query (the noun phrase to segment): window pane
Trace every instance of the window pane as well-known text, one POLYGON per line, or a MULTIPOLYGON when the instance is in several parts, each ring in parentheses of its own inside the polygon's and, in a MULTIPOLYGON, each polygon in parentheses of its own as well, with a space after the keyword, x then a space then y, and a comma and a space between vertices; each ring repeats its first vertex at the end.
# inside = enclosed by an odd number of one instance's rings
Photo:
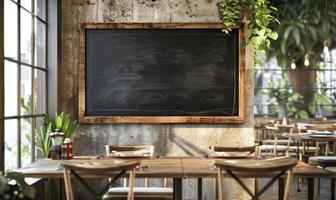
POLYGON ((17 26, 17 5, 16 5, 12 2, 10 0, 6 0, 4 6, 4 19, 4 49, 5 57, 9 57, 14 59, 17 60, 18 51, 18 45, 17 36, 18 38, 17 31, 18 33, 17 26))
POLYGON ((5 61, 5 66, 4 70, 5 78, 4 76, 5 82, 5 116, 14 116, 18 115, 18 108, 17 110, 18 104, 18 67, 16 63, 8 61, 5 61))
POLYGON ((22 9, 21 10, 21 26, 20 24, 21 30, 21 36, 20 40, 21 48, 21 62, 31 64, 31 56, 32 42, 31 38, 32 32, 32 19, 31 14, 22 9))
POLYGON ((31 83, 32 75, 31 73, 32 71, 30 67, 22 66, 21 67, 21 74, 20 87, 21 91, 20 100, 21 114, 23 115, 27 115, 31 114, 32 106, 32 98, 31 93, 32 95, 31 87, 31 83))
POLYGON ((35 42, 36 46, 35 51, 35 65, 42 68, 45 68, 46 62, 46 26, 41 21, 37 19, 36 22, 36 31, 35 42))
POLYGON ((44 20, 45 20, 46 16, 45 18, 46 14, 46 0, 36 0, 36 15, 40 17, 44 20))
POLYGON ((17 168, 17 136, 18 134, 17 119, 12 119, 10 120, 5 120, 5 168, 6 172, 8 170, 17 168))
POLYGON ((24 118, 22 119, 21 120, 21 163, 22 167, 23 167, 31 163, 31 145, 32 127, 32 118, 24 118))
POLYGON ((43 122, 43 117, 37 117, 39 118, 35 118, 36 122, 36 140, 37 138, 36 143, 36 159, 40 159, 44 158, 43 153, 41 150, 42 150, 42 146, 38 139, 40 134, 41 134, 41 128, 43 124, 44 120, 43 122))
POLYGON ((27 10, 31 11, 32 7, 32 0, 22 0, 20 1, 22 6, 26 8, 27 10))
POLYGON ((35 69, 35 72, 34 83, 36 83, 35 88, 34 86, 35 101, 33 102, 36 102, 36 109, 35 113, 39 114, 43 114, 46 113, 46 72, 43 72, 45 71, 35 69))

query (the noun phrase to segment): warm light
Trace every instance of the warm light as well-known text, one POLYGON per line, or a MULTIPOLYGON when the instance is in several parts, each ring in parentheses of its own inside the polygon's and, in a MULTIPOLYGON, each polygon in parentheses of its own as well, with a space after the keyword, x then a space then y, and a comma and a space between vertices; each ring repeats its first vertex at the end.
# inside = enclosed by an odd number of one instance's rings
POLYGON ((326 39, 324 42, 324 47, 323 52, 324 54, 328 54, 329 53, 328 42, 326 39))
POLYGON ((291 69, 294 69, 292 70, 296 69, 296 65, 294 61, 291 63, 291 69))
POLYGON ((309 66, 310 65, 308 53, 307 55, 306 53, 304 63, 305 66, 309 66))
POLYGON ((328 54, 329 53, 329 49, 328 46, 324 46, 323 52, 324 54, 328 54))

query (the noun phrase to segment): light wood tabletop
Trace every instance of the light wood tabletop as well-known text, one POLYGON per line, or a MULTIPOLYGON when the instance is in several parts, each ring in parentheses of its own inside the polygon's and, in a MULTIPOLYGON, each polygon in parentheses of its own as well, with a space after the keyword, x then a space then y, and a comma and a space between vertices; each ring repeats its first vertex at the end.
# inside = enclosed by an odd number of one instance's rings
MULTIPOLYGON (((212 177, 212 178, 216 177, 217 173, 216 169, 213 164, 216 159, 212 159, 200 157, 161 157, 163 158, 145 159, 126 159, 129 160, 136 160, 140 162, 140 166, 137 168, 136 177, 160 177, 181 178, 212 177)), ((63 178, 63 168, 61 165, 62 160, 47 160, 39 160, 32 164, 26 167, 15 170, 15 172, 21 172, 25 177, 40 178, 63 178)), ((301 177, 330 177, 330 173, 325 170, 312 166, 303 162, 298 162, 298 165, 294 169, 294 176, 301 177)), ((97 157, 85 157, 84 161, 85 160, 90 159, 94 159, 97 157)), ((80 159, 84 159, 81 157, 75 157, 76 160, 80 159)), ((266 174, 263 176, 267 177, 270 175, 266 174)))
POLYGON ((300 143, 318 142, 332 142, 333 144, 333 154, 336 155, 336 135, 334 135, 326 137, 312 137, 307 134, 284 134, 284 136, 290 138, 295 141, 297 141, 298 150, 299 148, 300 143))
MULTIPOLYGON (((160 157, 158 158, 149 159, 129 158, 122 158, 122 159, 139 161, 140 163, 136 170, 136 178, 173 178, 174 199, 178 200, 182 199, 182 178, 198 178, 198 199, 202 199, 202 178, 213 178, 217 177, 217 170, 214 166, 214 162, 219 158, 189 157, 160 157)), ((15 170, 15 172, 21 172, 25 177, 53 179, 63 179, 63 168, 61 164, 62 160, 39 160, 34 163, 26 167, 15 170)), ((299 162, 292 172, 295 177, 303 177, 308 178, 308 200, 313 199, 314 193, 314 178, 319 177, 325 177, 330 178, 336 176, 326 170, 313 166, 303 162, 299 162)), ((246 174, 238 173, 236 174, 243 178, 254 177, 272 177, 275 175, 270 173, 265 173, 260 176, 252 173, 246 174)), ((83 157, 75 157, 74 160, 96 160, 98 157, 90 157, 87 156, 83 157)), ((89 178, 111 177, 116 174, 106 174, 99 176, 98 175, 86 177, 89 178)), ((283 181, 279 182, 279 191, 283 186, 283 181)), ((281 194, 278 199, 282 199, 281 194)), ((256 159, 254 158, 244 158, 247 159, 256 159)), ((111 159, 105 159, 107 162, 111 159)), ((124 175, 127 176, 128 172, 124 175)))

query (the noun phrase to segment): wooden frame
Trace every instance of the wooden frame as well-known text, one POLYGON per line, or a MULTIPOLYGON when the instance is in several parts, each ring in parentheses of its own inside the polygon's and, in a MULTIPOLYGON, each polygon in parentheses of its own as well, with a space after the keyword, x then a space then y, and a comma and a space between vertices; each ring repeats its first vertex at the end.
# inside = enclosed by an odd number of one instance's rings
POLYGON ((0 53, 0 164, 0 175, 4 170, 4 1, 1 1, 0 4, 0 53))
POLYGON ((85 23, 80 30, 80 43, 79 76, 78 92, 79 96, 79 107, 78 111, 80 123, 244 123, 245 119, 245 104, 246 60, 246 49, 242 47, 241 43, 246 38, 246 31, 244 26, 231 27, 239 30, 239 42, 240 46, 239 51, 239 116, 86 116, 85 107, 85 63, 86 57, 85 42, 85 32, 89 29, 223 29, 223 23, 85 23))

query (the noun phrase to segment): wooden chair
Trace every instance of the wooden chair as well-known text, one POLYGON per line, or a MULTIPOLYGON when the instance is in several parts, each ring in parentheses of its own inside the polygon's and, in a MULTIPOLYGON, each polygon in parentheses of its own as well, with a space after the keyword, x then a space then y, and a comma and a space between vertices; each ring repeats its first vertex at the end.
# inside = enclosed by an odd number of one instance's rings
POLYGON ((271 139, 266 140, 262 141, 262 145, 258 146, 258 150, 257 155, 260 156, 262 152, 266 152, 269 155, 274 154, 272 155, 277 156, 279 152, 284 152, 282 153, 287 154, 288 152, 287 143, 288 145, 288 139, 284 140, 280 140, 278 139, 280 132, 280 131, 279 127, 275 126, 265 126, 264 128, 266 133, 271 139))
MULTIPOLYGON (((220 158, 241 158, 252 157, 256 156, 255 154, 256 150, 256 146, 252 146, 234 147, 227 147, 216 145, 212 145, 208 148, 211 150, 209 157, 220 158)), ((218 183, 217 179, 214 179, 214 193, 217 193, 218 189, 218 187, 217 183, 218 183)), ((255 189, 257 189, 259 184, 258 183, 257 179, 254 179, 255 185, 255 189)))
POLYGON ((66 200, 73 200, 74 198, 72 187, 71 175, 77 178, 82 185, 89 191, 92 196, 88 199, 102 199, 102 197, 114 182, 128 171, 130 171, 129 180, 130 178, 130 183, 127 196, 128 200, 134 200, 134 194, 135 168, 141 163, 137 161, 111 160, 96 160, 88 161, 72 160, 70 161, 64 161, 61 163, 64 168, 64 178, 66 193, 66 200), (114 177, 100 192, 95 192, 92 188, 83 178, 84 176, 91 177, 97 176, 100 177, 114 177))
MULTIPOLYGON (((122 146, 106 145, 106 156, 110 157, 123 158, 128 158, 132 157, 137 158, 152 158, 154 154, 154 145, 132 146, 122 146)), ((134 187, 134 194, 136 199, 173 199, 173 189, 168 187, 167 188, 168 182, 166 178, 163 181, 163 187, 149 187, 149 179, 145 177, 144 182, 144 187, 134 187)), ((124 199, 126 198, 128 189, 127 184, 127 178, 124 179, 123 187, 114 187, 109 190, 105 196, 106 198, 113 199, 115 198, 124 199)))
POLYGON ((223 171, 224 171, 239 183, 239 184, 253 199, 257 199, 277 180, 283 175, 287 172, 287 178, 285 187, 284 198, 285 200, 289 199, 290 190, 292 181, 293 173, 293 169, 297 164, 297 160, 293 158, 287 157, 280 157, 276 158, 262 160, 252 160, 248 159, 232 160, 216 160, 214 163, 217 169, 218 173, 218 181, 219 189, 218 194, 220 200, 224 200, 223 177, 224 179, 223 171), (264 176, 266 172, 273 176, 270 182, 269 182, 259 191, 253 193, 242 181, 239 176, 241 174, 253 174, 256 179, 259 175, 264 176))
POLYGON ((225 147, 217 145, 211 145, 209 148, 211 151, 210 157, 231 157, 244 157, 255 156, 256 146, 237 147, 225 147))
MULTIPOLYGON (((288 146, 288 153, 291 152, 296 152, 299 156, 299 160, 303 160, 302 156, 308 153, 317 155, 320 149, 318 145, 314 146, 307 146, 304 144, 299 144, 299 146, 298 146, 292 142, 291 138, 289 138, 287 148, 288 146)), ((309 132, 309 128, 314 126, 313 124, 303 123, 297 123, 295 129, 296 131, 291 132, 294 134, 304 134, 308 132, 309 132)))

